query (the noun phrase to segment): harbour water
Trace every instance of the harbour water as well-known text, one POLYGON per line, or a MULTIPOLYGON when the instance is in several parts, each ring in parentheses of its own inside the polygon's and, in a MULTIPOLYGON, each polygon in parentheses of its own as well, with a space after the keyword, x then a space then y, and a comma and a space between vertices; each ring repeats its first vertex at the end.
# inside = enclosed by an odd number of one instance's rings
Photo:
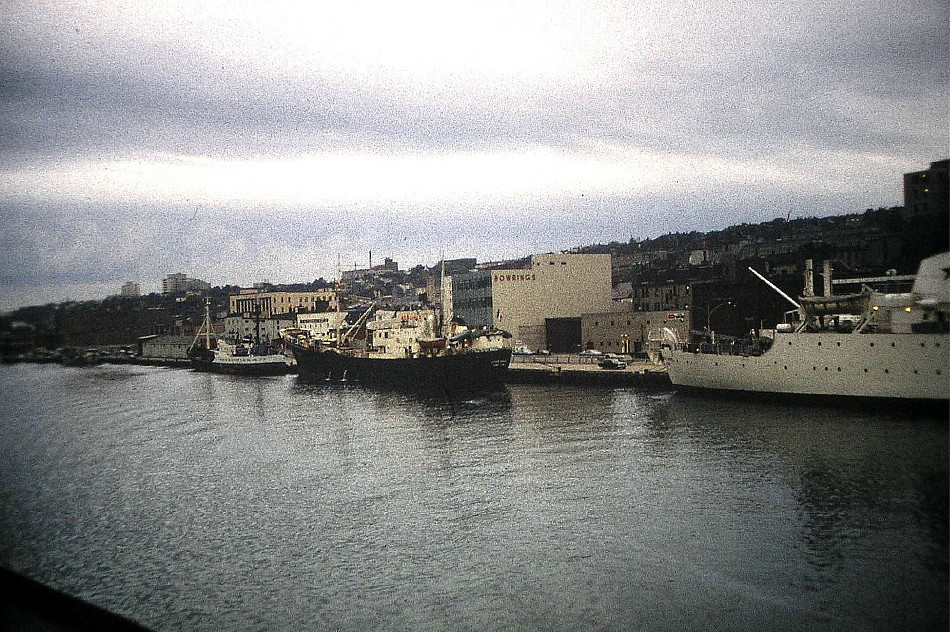
POLYGON ((21 365, 1 367, 0 564, 158 630, 942 630, 948 629, 948 437, 946 420, 915 419, 896 410, 858 411, 701 399, 660 388, 583 388, 513 385, 494 393, 451 398, 429 397, 336 384, 305 384, 293 376, 243 378, 159 367, 21 365))

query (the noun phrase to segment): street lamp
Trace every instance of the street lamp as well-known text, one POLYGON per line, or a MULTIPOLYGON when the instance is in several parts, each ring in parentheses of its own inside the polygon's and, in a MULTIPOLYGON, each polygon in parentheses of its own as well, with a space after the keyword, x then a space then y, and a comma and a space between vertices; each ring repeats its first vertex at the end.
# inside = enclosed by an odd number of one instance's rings
MULTIPOLYGON (((715 337, 711 330, 711 316, 720 308, 726 306, 730 306, 735 303, 731 300, 727 300, 711 307, 707 304, 706 332, 715 337)), ((711 341, 714 342, 714 339, 711 341)))

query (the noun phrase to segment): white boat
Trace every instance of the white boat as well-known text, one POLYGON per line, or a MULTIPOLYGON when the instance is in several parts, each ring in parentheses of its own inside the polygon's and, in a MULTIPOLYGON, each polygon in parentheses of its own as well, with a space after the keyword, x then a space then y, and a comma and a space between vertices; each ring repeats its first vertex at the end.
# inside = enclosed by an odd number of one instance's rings
POLYGON ((203 327, 199 329, 188 355, 195 370, 242 375, 280 375, 291 372, 293 361, 276 343, 261 343, 258 325, 256 339, 238 339, 229 341, 214 334, 210 316, 210 307, 206 302, 206 317, 203 327))
POLYGON ((796 399, 800 397, 862 399, 935 402, 946 406, 950 393, 950 253, 944 253, 921 261, 912 292, 903 294, 882 294, 865 289, 862 293, 848 296, 806 297, 795 303, 795 325, 778 325, 774 331, 762 331, 748 340, 683 342, 669 329, 664 331, 660 354, 674 386, 695 390, 787 396, 796 399))

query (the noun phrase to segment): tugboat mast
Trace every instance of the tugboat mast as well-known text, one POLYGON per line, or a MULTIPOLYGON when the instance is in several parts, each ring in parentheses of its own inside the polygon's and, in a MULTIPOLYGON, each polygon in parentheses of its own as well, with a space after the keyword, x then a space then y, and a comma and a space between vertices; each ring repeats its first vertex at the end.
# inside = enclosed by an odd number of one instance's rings
POLYGON ((211 350, 210 343, 211 324, 210 313, 210 297, 206 297, 205 304, 206 302, 206 316, 204 325, 205 329, 205 348, 211 350))
POLYGON ((255 348, 259 347, 260 343, 260 316, 261 312, 260 297, 259 292, 258 295, 255 299, 255 348))
POLYGON ((341 307, 342 297, 342 274, 339 254, 338 257, 336 290, 337 312, 337 325, 336 329, 337 333, 337 350, 341 349, 342 343, 342 311, 341 307))

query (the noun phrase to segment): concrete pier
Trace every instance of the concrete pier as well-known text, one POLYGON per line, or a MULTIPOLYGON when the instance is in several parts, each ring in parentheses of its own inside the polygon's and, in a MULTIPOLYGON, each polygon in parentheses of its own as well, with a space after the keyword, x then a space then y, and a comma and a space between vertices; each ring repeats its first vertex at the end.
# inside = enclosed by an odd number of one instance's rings
MULTIPOLYGON (((649 385, 662 387, 670 384, 666 368, 646 360, 635 359, 629 362, 626 369, 603 369, 597 366, 602 357, 586 357, 575 354, 557 354, 548 356, 514 356, 505 378, 506 383, 617 386, 649 385)), ((179 368, 191 368, 191 363, 189 359, 130 356, 118 354, 103 353, 85 364, 113 363, 160 366, 179 368)), ((27 356, 4 358, 4 362, 62 362, 62 357, 49 355, 41 357, 27 356)), ((296 366, 289 371, 296 374, 296 366)))
POLYGON ((602 369, 597 364, 602 358, 591 358, 565 354, 548 356, 514 356, 505 380, 509 383, 550 383, 598 385, 607 386, 631 386, 635 385, 668 386, 670 382, 666 369, 647 360, 632 360, 625 369, 602 369))

